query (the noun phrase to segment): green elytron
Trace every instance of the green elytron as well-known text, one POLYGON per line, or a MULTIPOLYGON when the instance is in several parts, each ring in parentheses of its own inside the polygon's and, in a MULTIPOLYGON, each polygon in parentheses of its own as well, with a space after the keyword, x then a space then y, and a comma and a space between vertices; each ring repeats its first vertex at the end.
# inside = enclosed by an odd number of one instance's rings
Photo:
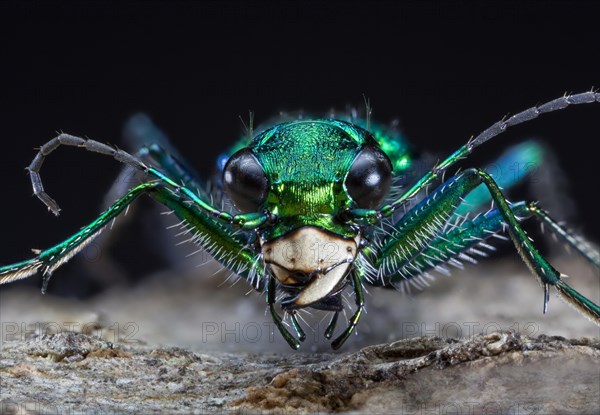
POLYGON ((339 348, 354 330, 365 307, 363 284, 391 287, 427 285, 430 270, 446 272, 445 264, 456 265, 463 261, 473 262, 479 247, 490 248, 485 240, 506 230, 519 253, 544 290, 544 313, 547 308, 550 287, 595 323, 600 324, 600 307, 567 285, 559 272, 538 252, 520 225, 522 219, 534 217, 599 268, 600 256, 584 241, 561 226, 534 202, 508 203, 498 185, 509 186, 480 169, 468 169, 440 183, 446 170, 471 153, 473 149, 512 126, 573 104, 600 102, 600 93, 590 92, 562 97, 519 113, 493 125, 401 190, 394 185, 411 170, 411 156, 406 143, 384 128, 357 120, 351 122, 332 119, 294 120, 269 127, 227 155, 221 164, 221 175, 216 186, 226 207, 217 209, 211 202, 213 196, 179 159, 158 144, 148 143, 135 156, 96 141, 63 134, 43 145, 29 167, 34 192, 55 215, 59 213, 59 205, 45 193, 39 173, 45 157, 61 145, 75 146, 106 155, 144 173, 145 180, 130 190, 94 221, 60 244, 40 252, 35 258, 0 268, 0 284, 24 278, 42 271, 44 292, 53 272, 82 249, 141 194, 146 194, 169 208, 188 228, 194 242, 261 292, 265 292, 269 311, 278 329, 291 347, 297 350, 305 337, 297 316, 298 310, 309 307, 333 313, 324 335, 329 339, 335 335, 339 313, 344 311, 344 291, 353 291, 355 306, 347 325, 332 342, 333 349, 339 348), (496 207, 470 219, 463 214, 480 206, 491 199, 496 207), (290 320, 295 336, 286 329, 285 318, 290 320), (431 184, 438 184, 437 188, 423 195, 431 184), (463 212, 461 223, 455 220, 463 212))

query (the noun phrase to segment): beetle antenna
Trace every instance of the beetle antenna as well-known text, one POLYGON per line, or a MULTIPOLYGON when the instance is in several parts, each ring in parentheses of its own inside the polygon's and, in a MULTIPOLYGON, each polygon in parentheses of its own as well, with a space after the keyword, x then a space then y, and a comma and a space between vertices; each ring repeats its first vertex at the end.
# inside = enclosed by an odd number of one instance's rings
POLYGON ((537 105, 526 110, 520 112, 512 116, 507 119, 503 119, 497 122, 482 132, 477 136, 468 142, 469 151, 478 146, 484 143, 490 139, 502 133, 508 128, 536 118, 540 115, 563 109, 571 105, 585 104, 595 102, 600 102, 600 94, 593 87, 590 91, 573 95, 565 93, 562 97, 549 101, 541 105, 537 105))

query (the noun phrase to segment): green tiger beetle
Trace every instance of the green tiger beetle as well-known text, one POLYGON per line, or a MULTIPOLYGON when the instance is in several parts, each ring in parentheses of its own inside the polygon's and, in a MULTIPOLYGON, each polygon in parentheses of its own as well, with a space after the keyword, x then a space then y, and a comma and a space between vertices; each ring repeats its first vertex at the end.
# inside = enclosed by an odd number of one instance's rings
MULTIPOLYGON (((500 188, 513 185, 501 178, 495 179, 483 169, 469 168, 443 181, 443 174, 458 161, 466 157, 477 147, 513 126, 572 105, 600 102, 600 92, 591 91, 561 97, 518 113, 491 126, 403 188, 395 184, 410 171, 412 160, 409 145, 395 133, 370 121, 370 109, 367 105, 367 119, 297 119, 272 125, 253 136, 251 127, 249 137, 218 160, 220 174, 211 191, 174 152, 159 144, 149 142, 134 155, 97 141, 62 133, 42 146, 28 168, 34 193, 56 216, 60 207, 44 190, 39 172, 46 157, 61 145, 74 146, 111 157, 144 175, 142 182, 129 189, 97 219, 61 243, 37 253, 35 258, 0 268, 0 284, 28 277, 42 271, 44 293, 52 273, 87 245, 141 194, 146 194, 168 208, 190 232, 190 240, 265 296, 269 311, 276 326, 291 347, 297 350, 306 337, 297 317, 298 310, 309 308, 331 312, 331 319, 324 334, 327 339, 333 338, 339 315, 347 306, 344 295, 353 297, 355 305, 346 327, 331 342, 332 349, 338 349, 354 331, 365 308, 364 284, 387 287, 426 286, 431 271, 448 272, 446 266, 476 261, 473 256, 484 248, 493 248, 486 241, 507 232, 518 252, 543 289, 543 312, 547 310, 551 285, 560 296, 595 323, 600 324, 600 307, 569 286, 561 274, 539 252, 521 226, 523 219, 535 218, 595 266, 600 268, 600 255, 579 236, 563 227, 534 201, 508 202, 500 188), (476 212, 483 203, 491 200, 493 208, 469 218, 467 212, 476 212), (224 202, 220 208, 213 201, 215 197, 224 202)), ((524 151, 518 151, 508 158, 522 156, 524 151)))

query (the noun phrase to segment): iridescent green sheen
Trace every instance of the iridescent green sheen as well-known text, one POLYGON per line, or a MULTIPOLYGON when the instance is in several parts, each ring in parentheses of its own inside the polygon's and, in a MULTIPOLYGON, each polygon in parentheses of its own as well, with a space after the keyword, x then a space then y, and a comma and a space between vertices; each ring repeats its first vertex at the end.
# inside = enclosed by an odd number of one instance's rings
POLYGON ((264 229, 264 239, 275 238, 303 225, 313 224, 342 235, 353 236, 355 233, 349 225, 336 221, 335 217, 343 210, 352 206, 352 202, 344 188, 344 179, 355 157, 366 142, 373 142, 372 136, 365 130, 346 122, 331 120, 308 120, 280 124, 258 135, 251 144, 252 151, 261 164, 270 182, 271 187, 265 207, 273 214, 278 216, 279 220, 275 227, 264 229))

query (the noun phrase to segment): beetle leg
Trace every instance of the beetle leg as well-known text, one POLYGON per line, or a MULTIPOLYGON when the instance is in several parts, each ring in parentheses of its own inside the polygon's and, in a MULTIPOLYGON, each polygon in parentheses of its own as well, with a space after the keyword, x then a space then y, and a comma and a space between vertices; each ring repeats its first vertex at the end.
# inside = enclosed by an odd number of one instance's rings
MULTIPOLYGON (((331 347, 335 350, 339 349, 354 331, 361 317, 364 306, 364 295, 361 278, 358 272, 352 272, 351 275, 355 296, 355 301, 357 308, 353 316, 349 319, 349 323, 346 329, 331 343, 331 347)), ((331 320, 330 326, 335 324, 335 320, 331 320)), ((329 331, 329 326, 326 332, 326 336, 329 331)), ((334 319, 338 319, 334 315, 334 319)))
POLYGON ((549 216, 548 212, 541 208, 538 203, 532 202, 528 204, 529 211, 543 224, 547 226, 552 232, 578 252, 592 264, 598 268, 600 268, 600 253, 595 249, 581 236, 567 229, 549 216))
POLYGON ((270 276, 267 286, 267 293, 266 297, 269 310, 273 320, 276 326, 286 341, 292 349, 297 350, 300 348, 300 342, 295 338, 291 334, 285 327, 283 323, 282 319, 275 309, 276 295, 276 283, 275 278, 270 276))
MULTIPOLYGON (((133 155, 147 165, 156 166, 167 174, 175 181, 191 189, 195 189, 197 194, 205 200, 211 200, 207 187, 187 164, 179 160, 176 152, 170 145, 165 135, 152 124, 148 117, 142 114, 137 114, 131 118, 124 128, 125 142, 133 147, 134 143, 139 150, 133 155), (149 145, 144 143, 154 143, 149 145)), ((133 185, 145 181, 145 173, 129 166, 125 166, 114 181, 103 199, 102 208, 107 209, 118 199, 128 192, 133 185)), ((112 233, 101 233, 94 242, 103 248, 108 246, 115 234, 115 230, 127 222, 124 218, 131 219, 132 215, 124 216, 116 223, 111 224, 112 233)), ((172 250, 170 240, 163 240, 151 251, 171 262, 175 259, 170 257, 166 254, 172 250)), ((112 262, 111 266, 118 267, 110 258, 104 258, 103 260, 112 262)), ((221 199, 215 199, 214 204, 218 205, 221 199)), ((131 208, 127 211, 131 213, 131 208)))
POLYGON ((329 340, 332 337, 336 327, 339 315, 339 311, 335 311, 326 329, 324 334, 325 338, 329 340))
MULTIPOLYGON (((459 226, 449 226, 449 229, 444 229, 430 241, 424 243, 425 247, 421 250, 406 258, 397 252, 393 253, 389 250, 387 255, 396 255, 396 260, 393 271, 384 278, 373 281, 373 285, 395 286, 410 281, 418 287, 427 284, 421 276, 431 269, 443 272, 447 271, 443 266, 449 262, 458 267, 460 259, 473 263, 477 261, 469 255, 469 251, 473 252, 473 248, 484 243, 486 239, 493 237, 503 230, 504 223, 502 215, 496 208, 469 220, 459 226)), ((519 202, 511 205, 511 209, 514 215, 520 218, 530 217, 531 213, 524 202, 519 202)), ((480 256, 486 256, 485 252, 477 250, 480 256)))
MULTIPOLYGON (((535 140, 528 140, 509 148, 491 163, 482 169, 489 172, 500 188, 506 191, 527 179, 532 178, 528 183, 532 187, 536 184, 542 184, 537 180, 533 180, 532 174, 537 178, 543 175, 542 168, 553 169, 557 167, 546 162, 549 150, 535 140)), ((469 212, 479 212, 483 209, 487 210, 491 201, 491 196, 485 185, 481 185, 465 196, 463 201, 456 211, 456 214, 463 215, 469 212)), ((548 193, 547 189, 544 194, 548 193)))
POLYGON ((108 223, 125 209, 141 194, 149 191, 160 184, 153 182, 147 182, 139 185, 132 189, 95 220, 75 234, 64 241, 50 248, 40 252, 35 258, 15 264, 0 267, 0 284, 6 283, 16 280, 28 277, 35 274, 41 269, 43 272, 43 285, 42 292, 45 292, 50 278, 54 270, 66 262, 73 256, 83 249, 87 245, 101 232, 108 223))
MULTIPOLYGON (((403 290, 407 283, 421 289, 428 285, 424 277, 430 269, 434 269, 440 272, 448 273, 444 265, 449 264, 460 267, 463 261, 474 263, 478 261, 471 255, 487 256, 486 250, 494 250, 485 240, 498 236, 504 229, 504 221, 502 215, 498 209, 494 209, 465 222, 459 226, 453 226, 441 233, 428 244, 426 248, 409 260, 397 261, 395 271, 383 279, 373 280, 373 285, 396 287, 403 290)), ((533 218, 547 225, 550 230, 576 250, 593 265, 600 268, 600 254, 580 236, 573 233, 552 220, 546 212, 540 208, 536 202, 518 202, 510 205, 512 213, 521 220, 533 218)))
POLYGON ((548 285, 555 286, 560 295, 583 314, 598 324, 600 324, 600 307, 572 288, 561 278, 565 276, 559 272, 538 252, 510 209, 509 205, 502 193, 492 178, 486 173, 482 171, 476 171, 478 176, 488 188, 504 219, 507 224, 508 232, 516 247, 518 252, 524 261, 537 278, 544 289, 545 293, 544 304, 544 313, 547 309, 548 295, 548 285))
MULTIPOLYGON (((429 196, 408 212, 394 227, 394 232, 384 240, 379 250, 375 252, 376 260, 375 267, 381 270, 381 284, 392 282, 390 277, 400 271, 421 273, 417 265, 420 259, 427 265, 426 258, 436 256, 427 249, 447 243, 446 249, 457 251, 464 247, 459 242, 468 236, 455 234, 458 239, 454 241, 443 234, 449 219, 464 196, 482 183, 486 186, 497 206, 497 215, 491 219, 496 220, 508 229, 509 234, 520 255, 544 289, 544 311, 547 307, 547 290, 549 285, 555 286, 560 295, 590 319, 600 324, 600 307, 567 285, 562 278, 562 274, 556 270, 552 266, 536 249, 519 223, 514 210, 523 208, 550 224, 552 220, 534 205, 516 207, 509 204, 494 181, 488 173, 477 169, 470 169, 450 179, 439 187, 429 196), (403 264, 410 264, 405 268, 401 268, 403 264)), ((576 241, 573 235, 561 228, 562 232, 557 231, 564 238, 572 244, 576 241)), ((480 223, 476 223, 472 230, 484 232, 487 228, 480 223)), ((583 244, 573 244, 580 252, 585 251, 583 244)))
POLYGON ((298 341, 302 342, 306 339, 306 335, 299 323, 297 317, 297 311, 295 310, 291 310, 290 313, 290 319, 298 337, 298 341))
POLYGON ((256 290, 262 291, 264 284, 264 269, 258 265, 256 252, 246 245, 246 241, 240 235, 235 235, 222 224, 199 209, 182 195, 166 187, 160 182, 154 181, 143 183, 132 189, 95 220, 68 239, 53 247, 39 253, 36 258, 16 264, 0 267, 0 284, 27 277, 33 275, 42 268, 44 275, 43 291, 45 291, 49 278, 53 271, 68 260, 86 246, 114 218, 129 206, 140 194, 145 193, 171 209, 191 230, 190 242, 198 244, 219 261, 250 282, 256 290))

